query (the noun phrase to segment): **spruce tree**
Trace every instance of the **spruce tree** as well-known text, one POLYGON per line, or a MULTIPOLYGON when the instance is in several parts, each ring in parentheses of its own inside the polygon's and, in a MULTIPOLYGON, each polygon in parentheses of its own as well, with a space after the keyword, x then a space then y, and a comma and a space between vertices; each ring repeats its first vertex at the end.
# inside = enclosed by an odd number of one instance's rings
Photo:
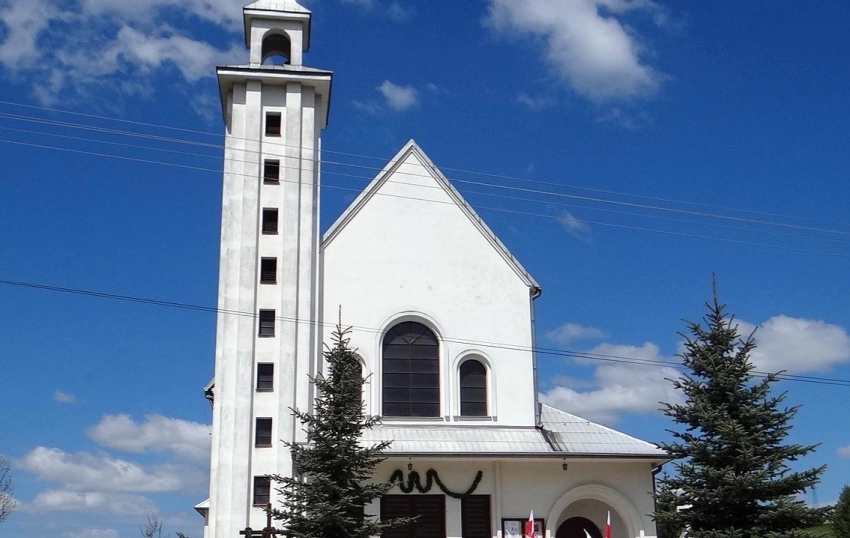
POLYGON ((770 395, 778 374, 769 374, 758 380, 749 357, 755 346, 752 334, 742 340, 732 317, 725 314, 725 305, 719 304, 715 290, 713 303, 706 303, 708 314, 704 317, 705 327, 698 323, 689 323, 682 359, 687 373, 672 382, 685 396, 685 404, 664 404, 663 411, 684 430, 671 431, 674 441, 661 446, 675 458, 675 475, 660 479, 656 517, 660 528, 677 531, 687 529, 690 538, 791 538, 807 536, 805 529, 822 521, 826 510, 807 507, 797 496, 816 485, 826 466, 793 472, 788 464, 813 451, 816 447, 785 443, 798 407, 783 407, 785 394, 770 395))
POLYGON ((839 498, 832 515, 832 531, 835 538, 850 538, 850 486, 845 485, 840 494, 839 498))
POLYGON ((272 509, 273 518, 283 521, 287 536, 294 538, 366 538, 379 535, 387 528, 408 522, 406 521, 383 522, 364 516, 364 505, 381 497, 392 486, 388 483, 374 483, 370 481, 375 466, 385 459, 381 454, 390 444, 385 442, 368 447, 361 446, 360 439, 364 430, 378 424, 379 418, 365 418, 362 400, 362 370, 356 354, 349 348, 348 331, 338 326, 333 335, 333 345, 324 352, 327 376, 320 373, 312 380, 316 389, 314 412, 310 414, 297 410, 292 411, 310 436, 307 445, 287 443, 292 453, 296 477, 274 476, 273 480, 278 484, 277 491, 282 494, 282 509, 272 509))

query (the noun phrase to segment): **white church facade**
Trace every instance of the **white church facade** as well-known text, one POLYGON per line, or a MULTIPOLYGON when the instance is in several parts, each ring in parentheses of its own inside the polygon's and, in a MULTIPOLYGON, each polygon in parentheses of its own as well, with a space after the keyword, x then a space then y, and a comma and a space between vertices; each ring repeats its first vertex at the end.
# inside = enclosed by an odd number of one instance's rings
POLYGON ((532 509, 537 522, 535 533, 545 538, 600 538, 609 513, 614 538, 654 537, 653 474, 668 457, 655 446, 537 402, 534 307, 541 288, 413 140, 406 144, 341 216, 320 236, 319 210, 321 132, 327 125, 332 73, 303 66, 303 55, 310 47, 311 13, 294 0, 259 0, 243 9, 250 64, 217 68, 226 130, 215 378, 207 389, 213 405, 210 498, 195 508, 205 517, 204 538, 237 538, 246 527, 258 530, 266 526, 265 506, 277 500, 270 474, 293 475, 289 451, 281 441, 307 442, 290 409, 310 410, 314 395, 309 377, 322 370, 322 342, 328 342, 341 310, 343 324, 352 327, 351 344, 362 360, 366 412, 383 417, 383 424, 366 434, 363 442, 393 441, 373 479, 396 483, 390 493, 366 511, 379 518, 419 515, 414 527, 386 534, 392 537, 519 538, 532 509), (286 63, 267 61, 282 56, 286 63))

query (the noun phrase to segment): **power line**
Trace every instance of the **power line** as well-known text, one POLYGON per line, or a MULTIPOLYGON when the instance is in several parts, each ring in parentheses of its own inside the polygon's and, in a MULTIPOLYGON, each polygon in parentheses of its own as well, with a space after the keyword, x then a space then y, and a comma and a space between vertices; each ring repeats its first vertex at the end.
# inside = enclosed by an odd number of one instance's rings
MULTIPOLYGON (((838 257, 850 257, 850 254, 793 247, 733 239, 681 232, 649 228, 589 220, 581 220, 586 224, 634 231, 647 232, 678 237, 717 241, 740 245, 768 248, 787 251, 838 257)), ((219 174, 220 170, 201 167, 112 154, 22 142, 4 139, 0 139, 0 143, 5 143, 86 155, 174 167, 185 169, 209 172, 219 174)), ((479 209, 510 214, 545 218, 557 221, 561 221, 563 217, 532 212, 513 210, 503 208, 478 206, 479 209)), ((454 204, 454 202, 443 201, 379 192, 378 195, 429 203, 454 204)), ((359 189, 325 184, 324 188, 356 192, 363 192, 359 189)), ((331 175, 343 177, 354 177, 360 179, 369 179, 362 176, 357 176, 335 172, 324 171, 322 175, 331 175)), ((281 180, 279 181, 296 183, 293 181, 281 180)), ((489 196, 493 194, 484 194, 489 196)))
MULTIPOLYGON (((556 201, 546 201, 547 204, 556 206, 581 209, 598 212, 688 224, 694 224, 713 228, 752 232, 753 230, 740 227, 707 222, 691 221, 669 217, 579 205, 556 201)), ((210 158, 221 162, 224 158, 220 155, 211 155, 199 153, 188 153, 184 151, 103 140, 97 140, 97 143, 148 151, 157 151, 189 157, 210 158)), ((67 135, 0 126, 0 130, 29 134, 44 135, 57 138, 88 142, 94 140, 67 135)), ((539 199, 527 198, 476 191, 467 191, 468 194, 525 202, 540 202, 539 199)), ((807 236, 760 229, 759 233, 799 239, 812 239, 807 236)), ((394 180, 390 182, 421 188, 441 189, 440 185, 424 185, 394 180)), ((178 167, 179 163, 174 163, 159 161, 152 162, 145 160, 144 162, 178 167)), ((405 175, 419 177, 426 177, 421 174, 397 171, 395 175, 405 175)), ((840 240, 814 237, 819 241, 846 244, 840 240)), ((226 162, 250 163, 254 165, 254 161, 229 158, 226 162)), ((344 165, 348 164, 324 160, 318 160, 319 164, 344 165)), ((346 175, 345 177, 360 179, 372 179, 366 176, 346 175)), ((278 165, 281 169, 300 169, 295 166, 278 165)), ((122 158, 114 154, 97 154, 97 156, 110 156, 114 158, 122 158)), ((326 174, 343 176, 343 174, 326 170, 326 174)), ((23 142, 0 139, 0 142, 15 143, 23 142)), ((49 146, 58 150, 65 150, 65 148, 49 146)), ((201 169, 217 173, 219 170, 201 169)), ((237 174, 244 176, 248 174, 237 174)))
MULTIPOLYGON (((442 337, 443 341, 512 351, 535 352, 539 354, 582 359, 586 360, 638 365, 650 367, 666 367, 681 370, 682 364, 667 361, 626 356, 574 351, 563 349, 525 346, 497 342, 447 337, 442 337)), ((211 313, 257 318, 257 313, 222 309, 215 307, 111 293, 4 279, 0 279, 0 284, 17 287, 70 294, 90 297, 211 313)), ((834 386, 850 387, 850 380, 836 378, 820 377, 791 374, 773 374, 765 372, 753 371, 754 376, 765 378, 772 375, 782 380, 834 386)), ((292 323, 313 325, 320 328, 334 327, 335 324, 306 319, 276 316, 276 320, 292 323)), ((351 326, 355 330, 377 334, 383 332, 379 328, 360 326, 351 326)))
MULTIPOLYGON (((850 235, 848 232, 782 223, 695 211, 612 200, 529 189, 477 182, 455 178, 453 182, 463 182, 485 187, 520 190, 545 195, 566 197, 598 203, 607 203, 657 211, 668 211, 709 218, 717 218, 770 226, 776 226, 845 235, 850 235)), ((712 205, 679 200, 633 194, 609 190, 596 189, 552 182, 533 180, 511 176, 451 168, 442 169, 495 178, 582 190, 589 192, 602 193, 668 203, 673 203, 726 211, 740 212, 770 217, 811 222, 820 222, 808 218, 712 205)), ((135 136, 175 143, 199 145, 221 149, 221 145, 170 138, 129 131, 122 131, 65 122, 60 122, 12 114, 0 113, 0 117, 6 117, 23 121, 32 121, 71 128, 78 128, 127 136, 135 136)), ((222 136, 210 132, 179 128, 162 125, 61 110, 5 101, 0 101, 3 104, 104 120, 213 136, 222 136)), ((386 160, 379 157, 334 151, 325 149, 324 152, 360 158, 386 160)), ((330 164, 377 170, 382 169, 348 163, 334 162, 330 164)), ((275 145, 300 149, 301 147, 277 143, 275 145)), ((848 226, 845 224, 827 223, 834 226, 848 226)))
MULTIPOLYGON (((848 258, 850 254, 835 252, 793 247, 733 239, 697 234, 596 221, 583 219, 583 223, 618 229, 653 233, 678 237, 716 241, 740 245, 768 248, 793 252, 848 258)), ((134 157, 40 144, 30 143, 0 138, 0 143, 10 144, 108 158, 194 170, 221 174, 221 170, 134 157)), ((558 221, 562 220, 561 216, 552 215, 494 207, 478 206, 478 209, 517 215, 540 217, 558 221)), ((453 204, 454 202, 443 201, 379 192, 378 195, 430 203, 453 204)), ((322 175, 329 175, 362 179, 371 179, 367 177, 323 170, 322 175)), ((358 192, 363 192, 359 189, 324 184, 325 188, 358 192)), ((236 174, 248 178, 248 174, 236 174)), ((279 180, 284 182, 288 180, 279 180)), ((484 194, 489 196, 493 194, 484 194)))

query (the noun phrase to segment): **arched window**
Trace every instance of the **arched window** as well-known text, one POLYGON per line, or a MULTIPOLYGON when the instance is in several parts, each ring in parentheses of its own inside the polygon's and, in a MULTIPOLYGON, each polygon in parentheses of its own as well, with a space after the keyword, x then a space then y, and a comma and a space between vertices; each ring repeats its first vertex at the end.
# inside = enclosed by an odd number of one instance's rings
POLYGON ((291 55, 291 44, 287 35, 282 33, 271 33, 264 38, 262 44, 262 63, 266 64, 269 59, 272 65, 281 65, 289 63, 289 59, 291 55))
POLYGON ((487 416, 488 412, 487 397, 487 371, 485 366, 478 360, 470 359, 462 363, 459 370, 460 386, 460 416, 487 416))
POLYGON ((391 328, 383 339, 382 378, 382 393, 383 415, 398 417, 410 416, 417 417, 439 417, 440 411, 439 343, 434 333, 423 324, 415 322, 402 322, 391 328))

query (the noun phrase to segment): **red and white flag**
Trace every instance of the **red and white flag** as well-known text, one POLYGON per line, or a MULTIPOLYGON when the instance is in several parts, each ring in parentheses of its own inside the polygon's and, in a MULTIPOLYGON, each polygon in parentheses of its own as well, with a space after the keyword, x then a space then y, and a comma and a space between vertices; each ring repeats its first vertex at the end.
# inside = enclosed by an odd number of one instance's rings
POLYGON ((525 533, 526 538, 535 538, 534 529, 534 516, 533 509, 530 513, 529 519, 526 524, 525 533))
POLYGON ((605 532, 605 538, 612 538, 611 528, 611 524, 610 511, 608 511, 607 516, 607 520, 605 532))

